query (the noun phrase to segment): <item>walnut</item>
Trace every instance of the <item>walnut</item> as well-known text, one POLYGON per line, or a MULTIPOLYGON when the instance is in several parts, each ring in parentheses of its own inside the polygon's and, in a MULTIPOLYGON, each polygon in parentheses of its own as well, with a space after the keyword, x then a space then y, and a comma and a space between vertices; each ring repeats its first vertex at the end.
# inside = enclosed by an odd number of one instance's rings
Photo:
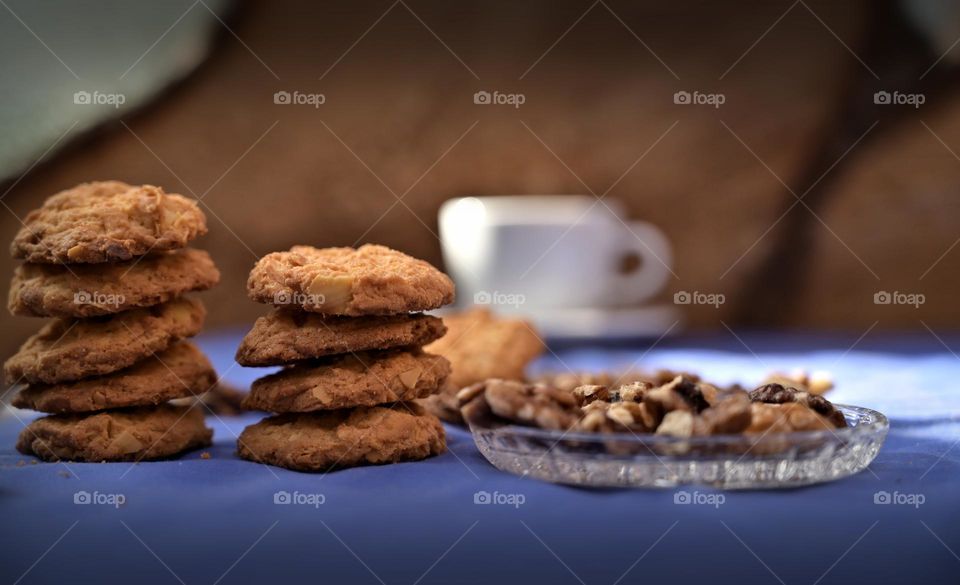
POLYGON ((623 385, 615 389, 613 393, 620 401, 627 402, 642 402, 647 391, 654 387, 651 383, 642 381, 636 381, 631 383, 623 385))
POLYGON ((832 430, 834 426, 831 421, 799 403, 772 404, 754 402, 751 406, 752 422, 744 432, 750 434, 781 433, 801 431, 832 430))
POLYGON ((773 373, 767 376, 763 383, 768 384, 774 383, 782 385, 786 387, 791 387, 817 395, 821 395, 832 389, 834 385, 831 377, 828 372, 818 371, 810 373, 803 370, 796 370, 789 373, 773 373))
POLYGON ((580 419, 582 412, 573 396, 569 393, 544 384, 526 384, 519 382, 494 379, 486 381, 484 395, 491 410, 495 415, 518 423, 536 426, 546 429, 563 430, 569 429, 580 419))
POLYGON ((744 391, 736 391, 718 394, 709 408, 705 409, 700 416, 704 434, 729 434, 740 433, 750 426, 752 419, 751 401, 749 395, 744 391))
POLYGON ((780 404, 797 403, 812 410, 832 423, 835 427, 840 428, 846 427, 846 421, 841 412, 831 403, 823 397, 793 388, 788 388, 776 383, 770 383, 759 387, 750 392, 750 397, 753 402, 759 402, 771 404, 780 404))
POLYGON ((583 385, 576 388, 572 391, 573 396, 581 406, 586 405, 598 400, 607 401, 610 397, 610 393, 607 387, 602 385, 583 385))

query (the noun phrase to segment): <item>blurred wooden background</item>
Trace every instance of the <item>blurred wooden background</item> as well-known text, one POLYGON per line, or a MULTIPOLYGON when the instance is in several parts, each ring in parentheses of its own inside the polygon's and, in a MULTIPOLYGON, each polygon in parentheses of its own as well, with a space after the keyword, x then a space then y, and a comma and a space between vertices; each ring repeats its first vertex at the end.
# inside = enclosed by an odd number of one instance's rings
MULTIPOLYGON (((137 113, 125 114, 32 170, 3 198, 13 213, 0 214, 3 241, 11 240, 20 218, 50 194, 83 181, 109 178, 160 185, 169 190, 203 198, 211 233, 197 244, 210 250, 225 276, 219 288, 206 294, 211 326, 248 324, 265 309, 245 299, 244 278, 258 256, 299 242, 325 246, 377 241, 440 264, 435 213, 444 199, 470 194, 603 192, 623 202, 632 216, 660 224, 676 246, 676 278, 663 298, 678 290, 724 293, 727 300, 720 308, 685 306, 692 328, 755 326, 815 328, 956 328, 960 323, 954 300, 960 296, 960 150, 960 97, 946 78, 960 52, 926 42, 907 22, 890 24, 892 3, 848 2, 629 3, 621 2, 322 3, 285 1, 242 3, 220 29, 211 57, 199 70, 137 113), (873 105, 875 89, 907 90, 917 84, 930 95, 921 108, 873 105), (878 290, 921 292, 927 299, 922 307, 874 305, 873 296, 878 290), (475 105, 472 96, 478 90, 525 94, 522 107, 475 105), (676 105, 672 94, 680 90, 725 94, 722 107, 676 105), (274 104, 276 91, 325 94, 322 106, 274 104), (812 185, 810 206, 794 202, 812 185)), ((2 316, 4 355, 38 327, 35 321, 2 316)), ((26 35, 25 50, 45 50, 26 35)), ((4 258, 0 270, 10 275, 13 262, 4 258)), ((144 35, 143 50, 155 39, 144 35)))

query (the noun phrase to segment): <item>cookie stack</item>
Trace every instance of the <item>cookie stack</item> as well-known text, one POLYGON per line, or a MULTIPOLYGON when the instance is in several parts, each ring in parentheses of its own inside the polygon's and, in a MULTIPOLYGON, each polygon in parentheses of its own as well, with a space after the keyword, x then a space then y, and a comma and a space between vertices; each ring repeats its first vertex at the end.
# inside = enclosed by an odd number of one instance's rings
POLYGON ((206 218, 195 202, 153 186, 133 186, 117 181, 86 183, 56 194, 27 216, 10 249, 14 258, 26 261, 15 269, 7 305, 13 315, 53 318, 5 363, 5 375, 9 384, 22 386, 12 405, 52 414, 29 423, 18 438, 17 450, 47 460, 104 461, 135 461, 160 458, 210 444, 212 435, 199 409, 169 404, 169 400, 202 394, 216 383, 216 375, 204 353, 184 340, 200 331, 205 315, 203 304, 182 294, 210 288, 219 281, 219 273, 206 251, 184 248, 190 240, 207 232, 206 218))
POLYGON ((455 291, 451 279, 428 263, 383 246, 366 245, 357 249, 299 246, 263 257, 252 270, 248 282, 248 293, 252 300, 275 305, 272 312, 258 320, 237 351, 237 361, 244 366, 285 365, 280 371, 255 381, 244 403, 247 408, 279 413, 245 429, 238 441, 239 455, 250 460, 302 471, 323 471, 350 466, 422 459, 445 451, 445 435, 440 421, 413 401, 437 393, 451 372, 448 360, 422 351, 422 346, 443 336, 446 330, 440 319, 419 312, 438 308, 453 301, 455 291))

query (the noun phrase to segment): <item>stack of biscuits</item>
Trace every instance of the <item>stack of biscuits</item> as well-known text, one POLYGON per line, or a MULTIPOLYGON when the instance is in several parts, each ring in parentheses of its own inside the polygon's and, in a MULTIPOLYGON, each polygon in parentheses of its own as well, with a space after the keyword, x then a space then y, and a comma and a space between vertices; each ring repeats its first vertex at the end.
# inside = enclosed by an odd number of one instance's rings
POLYGON ((383 246, 365 245, 357 249, 298 246, 262 257, 250 273, 247 292, 252 300, 275 305, 271 313, 259 319, 238 348, 237 361, 244 366, 285 366, 279 371, 255 381, 244 403, 246 408, 277 413, 244 430, 238 441, 239 454, 246 459, 302 471, 326 471, 336 468, 422 459, 445 451, 445 436, 441 422, 414 401, 438 393, 451 373, 447 359, 424 352, 422 346, 443 336, 446 330, 441 319, 421 313, 454 301, 453 281, 430 264, 383 246))
POLYGON ((149 185, 133 186, 117 181, 85 183, 52 196, 40 208, 29 213, 11 246, 12 257, 26 261, 15 269, 7 307, 13 315, 53 318, 5 363, 6 382, 20 387, 12 405, 52 414, 27 424, 16 443, 19 451, 45 460, 104 461, 135 461, 168 457, 211 443, 212 431, 205 426, 202 411, 189 405, 176 407, 168 401, 205 393, 216 381, 216 375, 204 353, 184 340, 198 333, 206 316, 202 303, 183 294, 210 288, 219 281, 219 272, 206 252, 185 247, 189 241, 207 232, 206 218, 194 201, 149 185))

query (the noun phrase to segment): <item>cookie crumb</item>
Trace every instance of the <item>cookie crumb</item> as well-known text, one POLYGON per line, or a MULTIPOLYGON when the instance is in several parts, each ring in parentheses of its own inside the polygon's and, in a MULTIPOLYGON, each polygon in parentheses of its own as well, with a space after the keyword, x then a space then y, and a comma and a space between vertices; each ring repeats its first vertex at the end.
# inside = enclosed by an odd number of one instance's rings
POLYGON ((211 454, 208 452, 205 451, 201 453, 200 457, 201 459, 208 460, 212 458, 211 454))

